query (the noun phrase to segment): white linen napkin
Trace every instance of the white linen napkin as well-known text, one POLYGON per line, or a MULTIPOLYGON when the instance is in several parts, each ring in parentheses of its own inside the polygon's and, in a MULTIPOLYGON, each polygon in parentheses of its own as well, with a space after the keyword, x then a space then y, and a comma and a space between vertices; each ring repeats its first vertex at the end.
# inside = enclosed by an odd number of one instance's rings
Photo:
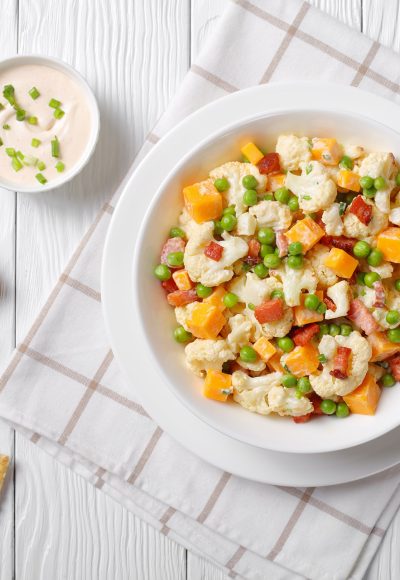
MULTIPOLYGON (((110 351, 101 312, 100 265, 105 234, 118 193, 103 208, 76 251, 26 338, 18 347, 0 382, 0 415, 27 437, 170 537, 223 567, 232 577, 284 579, 302 577, 321 580, 362 577, 400 503, 400 469, 394 469, 360 482, 328 488, 295 489, 258 484, 235 477, 205 463, 181 447, 156 425, 133 396, 132 385, 126 385, 110 351)), ((167 131, 186 115, 205 103, 231 92, 259 83, 318 79, 359 86, 393 100, 399 100, 400 88, 399 56, 298 0, 238 0, 229 6, 206 49, 188 74, 173 102, 147 140, 142 155, 167 131)))

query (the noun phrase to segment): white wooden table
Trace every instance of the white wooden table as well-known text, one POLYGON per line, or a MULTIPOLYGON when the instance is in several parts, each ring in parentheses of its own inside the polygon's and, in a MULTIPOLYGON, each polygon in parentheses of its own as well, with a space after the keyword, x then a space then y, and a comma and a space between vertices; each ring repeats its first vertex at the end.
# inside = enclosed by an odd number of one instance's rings
MULTIPOLYGON (((227 4, 225 0, 1 0, 0 25, 0 59, 18 53, 36 53, 60 57, 73 65, 87 78, 97 94, 102 114, 102 132, 96 159, 80 178, 58 192, 32 196, 0 191, 0 363, 5 364, 16 342, 22 339, 70 255, 100 206, 124 175, 147 133, 163 111, 227 4)), ((15 468, 0 505, 0 580, 74 579, 79 580, 131 579, 146 580, 222 580, 226 576, 212 565, 195 556, 139 520, 112 500, 48 456, 36 446, 0 424, 0 451, 15 456, 15 468)), ((400 52, 400 0, 312 0, 313 4, 400 52)), ((398 578, 400 570, 400 517, 399 513, 369 570, 368 580, 398 578)))

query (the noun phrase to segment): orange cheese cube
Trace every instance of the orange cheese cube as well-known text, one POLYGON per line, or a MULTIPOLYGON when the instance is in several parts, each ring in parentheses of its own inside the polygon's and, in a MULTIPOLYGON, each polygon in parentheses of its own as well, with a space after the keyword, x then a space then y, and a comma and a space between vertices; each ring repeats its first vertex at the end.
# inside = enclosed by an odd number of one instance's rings
POLYGON ((336 139, 332 138, 321 138, 314 141, 311 151, 313 158, 319 161, 324 164, 333 166, 338 164, 341 159, 343 155, 343 150, 341 146, 337 143, 336 139))
POLYGON ((191 333, 197 338, 210 339, 216 339, 226 322, 226 319, 216 306, 204 302, 196 304, 186 321, 186 323, 191 333))
POLYGON ((223 312, 226 308, 225 303, 224 305, 223 299, 227 292, 223 286, 218 286, 213 292, 212 294, 203 300, 203 302, 210 304, 214 306, 221 312, 223 312))
POLYGON ((297 377, 303 377, 315 373, 319 366, 318 351, 312 344, 309 343, 304 346, 298 346, 286 356, 285 364, 289 369, 291 373, 297 377))
POLYGON ((284 186, 285 182, 286 176, 285 174, 269 174, 268 177, 268 190, 275 192, 278 189, 284 186))
POLYGON ((172 275, 172 277, 175 283, 179 290, 183 290, 183 291, 192 289, 193 287, 193 283, 190 278, 186 270, 183 269, 175 271, 172 275))
POLYGON ((183 191, 184 201, 186 208, 192 219, 198 223, 214 220, 220 216, 222 212, 222 196, 215 188, 211 180, 207 180, 184 188, 183 191))
MULTIPOLYGON (((304 326, 302 325, 323 321, 323 315, 318 313, 316 310, 309 310, 304 307, 304 302, 307 295, 305 292, 300 295, 300 305, 294 307, 294 324, 297 326, 304 326)), ((316 291, 315 293, 321 302, 323 299, 323 291, 316 291)))
POLYGON ((375 362, 382 361, 386 359, 399 352, 400 352, 400 344, 389 341, 385 333, 381 332, 372 332, 367 338, 372 348, 372 353, 371 362, 375 362))
POLYGON ((232 391, 232 379, 231 375, 221 372, 213 370, 208 370, 207 373, 203 388, 203 395, 208 398, 219 401, 225 402, 232 391))
POLYGON ((289 243, 296 242, 301 242, 302 244, 304 253, 311 249, 325 234, 324 230, 310 217, 307 217, 302 220, 297 221, 289 231, 285 233, 285 234, 288 239, 289 243))
POLYGON ((367 373, 361 385, 352 392, 342 397, 350 409, 352 413, 366 415, 374 415, 376 410, 381 393, 381 390, 375 379, 371 374, 367 373))
POLYGON ((382 251, 384 256, 385 260, 396 263, 400 263, 400 227, 390 227, 382 232, 377 236, 377 248, 382 251))
POLYGON ((276 348, 271 344, 269 340, 264 337, 260 337, 253 345, 254 349, 263 361, 266 362, 276 353, 276 348))
POLYGON ((278 372, 285 373, 285 370, 280 361, 281 355, 282 357, 283 351, 279 349, 278 349, 276 353, 268 360, 267 365, 270 369, 272 371, 278 372))
POLYGON ((329 253, 326 257, 324 261, 325 266, 329 267, 337 276, 344 278, 350 278, 358 265, 358 261, 353 257, 345 251, 335 247, 332 247, 329 253))
POLYGON ((251 163, 255 165, 264 157, 264 155, 253 142, 249 142, 241 148, 241 152, 250 162, 251 163))
POLYGON ((361 188, 359 180, 360 179, 359 175, 349 170, 342 169, 338 172, 337 177, 337 185, 342 188, 348 190, 355 192, 359 192, 361 188))

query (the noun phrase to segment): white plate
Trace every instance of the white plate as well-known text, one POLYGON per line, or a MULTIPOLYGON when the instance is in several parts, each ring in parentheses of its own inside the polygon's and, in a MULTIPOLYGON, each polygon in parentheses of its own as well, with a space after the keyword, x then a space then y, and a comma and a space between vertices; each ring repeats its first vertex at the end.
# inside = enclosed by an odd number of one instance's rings
POLYGON ((350 449, 326 454, 289 454, 270 451, 239 442, 215 430, 193 415, 178 399, 163 382, 154 367, 138 323, 132 298, 132 268, 135 238, 151 195, 146 199, 142 192, 156 192, 163 179, 184 155, 200 141, 220 128, 232 124, 245 109, 256 115, 264 114, 268 102, 268 111, 310 108, 309 102, 323 103, 326 109, 334 101, 338 107, 351 113, 372 117, 384 124, 397 126, 400 121, 398 107, 370 94, 346 87, 311 84, 283 85, 274 84, 254 88, 231 95, 204 108, 188 118, 156 145, 129 180, 114 215, 107 239, 103 262, 102 291, 105 316, 115 354, 129 381, 133 382, 143 404, 155 421, 183 445, 206 460, 230 472, 252 479, 275 484, 304 486, 334 484, 361 478, 383 470, 400 462, 400 451, 397 444, 400 428, 370 443, 350 449), (296 107, 293 102, 293 90, 296 95, 296 107))

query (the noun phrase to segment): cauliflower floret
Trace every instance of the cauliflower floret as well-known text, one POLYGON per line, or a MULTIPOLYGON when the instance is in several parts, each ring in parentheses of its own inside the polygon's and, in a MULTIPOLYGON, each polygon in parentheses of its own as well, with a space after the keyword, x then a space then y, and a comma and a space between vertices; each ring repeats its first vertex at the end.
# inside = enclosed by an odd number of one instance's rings
POLYGON ((337 307, 335 311, 328 309, 325 314, 325 319, 331 319, 346 316, 348 312, 350 305, 350 289, 348 281, 343 280, 328 288, 327 293, 328 297, 332 299, 336 306, 337 307))
POLYGON ((198 224, 192 219, 186 208, 187 207, 184 207, 178 219, 179 225, 185 232, 188 239, 192 235, 198 224))
POLYGON ((316 289, 318 281, 310 262, 308 260, 304 260, 304 267, 300 270, 295 270, 289 267, 288 266, 286 260, 283 266, 276 270, 274 270, 274 275, 278 276, 282 281, 286 304, 291 307, 300 304, 300 296, 303 290, 308 290, 309 293, 314 293, 316 289))
POLYGON ((388 224, 388 216, 377 208, 374 203, 369 200, 364 198, 364 202, 373 207, 372 214, 372 219, 368 225, 363 224, 357 217, 356 215, 352 213, 347 209, 343 220, 344 228, 344 236, 365 240, 365 239, 375 235, 386 228, 388 224))
POLYGON ((300 208, 306 212, 315 212, 320 210, 329 208, 335 200, 337 193, 336 185, 323 165, 317 161, 307 164, 301 163, 302 174, 298 176, 288 172, 286 179, 286 187, 290 189, 298 198, 300 208))
POLYGON ((379 274, 382 279, 384 279, 391 278, 393 274, 393 265, 389 262, 384 262, 379 266, 370 266, 370 270, 375 272, 379 274))
POLYGON ((256 218, 258 227, 270 227, 277 231, 278 230, 286 230, 290 227, 292 220, 292 213, 287 205, 285 205, 277 201, 262 201, 249 209, 250 214, 256 218))
POLYGON ((372 309, 374 303, 376 299, 376 294, 374 289, 373 288, 369 288, 365 286, 359 286, 358 284, 357 289, 357 293, 358 297, 364 304, 368 309, 372 309))
POLYGON ((234 353, 238 353, 241 348, 246 345, 249 344, 251 335, 253 330, 253 326, 251 322, 245 315, 241 314, 236 314, 229 319, 228 323, 230 331, 226 339, 227 343, 234 353))
POLYGON ((193 302, 184 306, 178 307, 175 308, 175 314, 177 322, 187 331, 190 332, 186 322, 191 313, 198 303, 197 302, 193 302))
POLYGON ((365 151, 364 151, 363 147, 356 145, 349 144, 345 144, 343 145, 344 149, 344 155, 349 157, 353 160, 358 159, 363 156, 365 151))
POLYGON ((213 180, 225 177, 228 181, 230 186, 228 190, 221 193, 228 205, 235 205, 236 215, 238 217, 243 213, 247 211, 247 207, 243 202, 243 195, 246 190, 242 183, 243 177, 247 175, 252 175, 257 179, 258 183, 256 190, 260 193, 266 190, 267 177, 259 172, 258 168, 254 165, 249 163, 234 162, 228 162, 210 172, 210 176, 213 180))
POLYGON ((400 296, 398 292, 394 290, 390 286, 389 288, 385 287, 386 299, 385 303, 387 308, 374 308, 372 314, 376 321, 385 329, 392 329, 400 326, 400 322, 393 324, 389 324, 386 319, 386 315, 389 309, 390 310, 400 311, 400 296))
POLYGON ((259 359, 255 362, 251 362, 253 363, 243 361, 239 358, 238 357, 237 362, 242 368, 255 372, 262 372, 266 367, 266 366, 265 362, 260 359, 259 359))
POLYGON ((277 372, 257 377, 251 377, 241 371, 235 371, 232 375, 232 385, 234 390, 233 399, 243 407, 250 411, 265 415, 271 413, 267 401, 267 395, 271 388, 280 385, 281 377, 281 373, 277 372))
POLYGON ((324 262, 331 249, 321 244, 317 244, 307 253, 307 257, 312 267, 317 278, 318 282, 321 286, 328 287, 333 285, 337 282, 338 278, 334 272, 330 268, 326 266, 324 262))
POLYGON ((395 207, 390 210, 389 217, 389 221, 394 224, 398 226, 400 226, 400 207, 395 207))
POLYGON ((333 203, 331 207, 324 211, 322 215, 322 220, 326 227, 325 228, 327 234, 334 236, 341 236, 343 233, 343 224, 340 213, 340 205, 337 203, 333 203))
POLYGON ((187 367, 196 375, 202 377, 207 370, 212 370, 221 371, 223 363, 230 360, 234 360, 236 357, 225 340, 221 339, 216 340, 206 339, 197 339, 185 346, 186 363, 187 367))
POLYGON ((343 396, 351 392, 361 384, 368 370, 368 364, 371 357, 372 350, 368 341, 358 331, 354 331, 348 336, 336 336, 324 335, 319 344, 319 352, 325 355, 328 361, 324 364, 322 373, 310 375, 309 379, 314 390, 321 398, 329 398, 333 396, 343 396), (338 346, 349 347, 352 351, 349 368, 348 378, 344 379, 339 379, 331 375, 330 372, 333 368, 333 360, 338 346))
POLYGON ((262 336, 268 339, 284 337, 288 334, 291 329, 293 322, 293 310, 285 304, 284 309, 283 317, 278 321, 261 324, 258 321, 255 317, 254 311, 247 307, 244 311, 253 324, 254 328, 254 333, 253 337, 255 341, 262 336))
POLYGON ((236 233, 239 235, 248 236, 252 236, 255 232, 257 224, 255 217, 248 212, 245 212, 239 216, 237 220, 237 224, 236 233))
POLYGON ((285 170, 294 170, 298 169, 301 162, 308 162, 311 158, 311 153, 308 138, 304 137, 298 137, 294 135, 279 135, 276 146, 276 152, 279 154, 281 167, 285 170))
POLYGON ((360 176, 369 176, 374 179, 381 176, 386 180, 387 188, 376 191, 375 200, 377 208, 384 213, 388 214, 390 210, 390 194, 394 186, 394 174, 396 170, 396 166, 395 159, 392 153, 378 152, 373 152, 366 156, 362 161, 359 168, 359 172, 360 176))
POLYGON ((204 250, 210 241, 214 240, 213 236, 214 222, 206 222, 202 224, 197 225, 187 243, 184 254, 184 265, 191 279, 195 282, 199 282, 210 287, 219 285, 229 280, 233 277, 233 272, 232 265, 238 260, 248 254, 248 245, 242 238, 232 236, 225 232, 222 235, 225 240, 217 242, 224 248, 220 261, 216 261, 209 258, 204 254, 204 250))
POLYGON ((273 386, 268 393, 268 403, 270 410, 277 413, 282 416, 302 416, 312 412, 313 410, 313 403, 306 397, 297 398, 295 388, 285 388, 281 386, 273 386))

